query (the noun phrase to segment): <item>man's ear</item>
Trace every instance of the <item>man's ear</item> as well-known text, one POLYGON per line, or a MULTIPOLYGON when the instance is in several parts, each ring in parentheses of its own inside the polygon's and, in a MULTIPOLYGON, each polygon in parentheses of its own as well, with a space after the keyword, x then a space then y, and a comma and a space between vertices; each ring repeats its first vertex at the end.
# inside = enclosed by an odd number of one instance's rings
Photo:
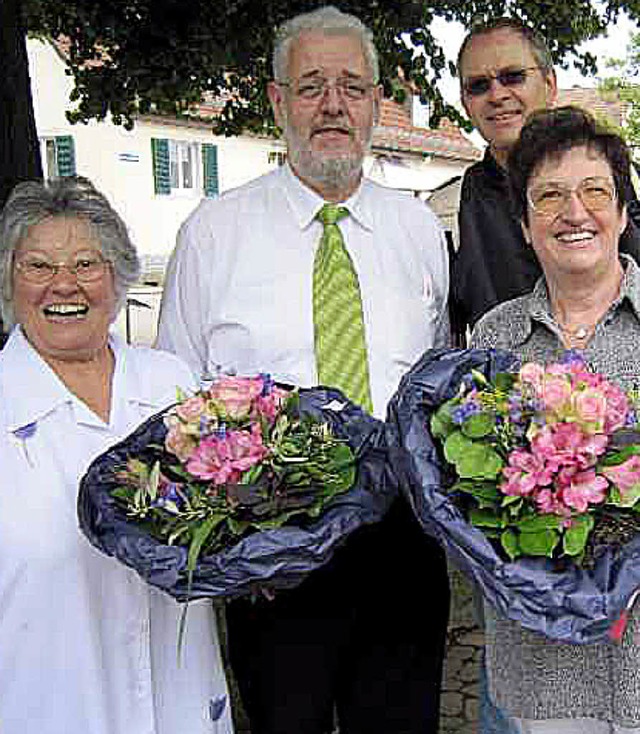
POLYGON ((374 107, 373 120, 374 126, 378 124, 380 116, 380 110, 383 97, 383 86, 380 84, 374 86, 373 91, 373 99, 374 107))
POLYGON ((272 81, 267 84, 267 92, 273 111, 276 124, 282 129, 284 129, 286 121, 286 113, 284 93, 281 87, 276 82, 272 81))
POLYGON ((556 73, 552 67, 545 75, 546 95, 546 101, 547 107, 554 107, 557 102, 558 90, 556 73))

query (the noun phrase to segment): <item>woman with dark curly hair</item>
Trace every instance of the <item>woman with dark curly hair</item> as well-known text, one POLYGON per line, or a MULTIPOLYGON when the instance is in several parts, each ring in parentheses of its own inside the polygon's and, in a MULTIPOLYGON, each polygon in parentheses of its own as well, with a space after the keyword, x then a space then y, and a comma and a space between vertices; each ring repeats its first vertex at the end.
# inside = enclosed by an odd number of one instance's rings
MULTIPOLYGON (((480 320, 471 335, 472 346, 504 348, 518 354, 523 361, 555 362, 565 349, 577 349, 595 370, 607 375, 627 390, 637 384, 640 373, 640 269, 630 257, 618 253, 619 238, 627 226, 627 215, 621 194, 629 183, 630 160, 627 148, 619 135, 600 129, 590 114, 576 108, 565 107, 534 114, 527 123, 509 156, 509 176, 513 202, 527 242, 533 247, 544 273, 531 293, 497 306, 480 320)), ((640 608, 631 610, 629 626, 620 644, 562 645, 504 618, 486 606, 486 644, 489 691, 494 703, 510 715, 519 732, 538 734, 640 734, 640 608)))

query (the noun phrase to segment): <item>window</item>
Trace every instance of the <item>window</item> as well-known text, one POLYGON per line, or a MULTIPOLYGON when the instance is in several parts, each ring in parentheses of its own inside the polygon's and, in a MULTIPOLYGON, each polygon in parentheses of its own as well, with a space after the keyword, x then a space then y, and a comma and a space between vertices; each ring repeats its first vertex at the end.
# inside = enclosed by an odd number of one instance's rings
POLYGON ((74 141, 72 136, 53 136, 41 138, 41 153, 44 178, 50 178, 72 176, 76 174, 74 141))
POLYGON ((285 151, 268 151, 268 164, 276 164, 281 167, 286 162, 287 156, 285 151))
POLYGON ((423 103, 418 95, 414 95, 412 99, 412 123, 414 127, 429 129, 430 108, 428 103, 423 103))
POLYGON ((154 186, 155 193, 161 195, 204 195, 208 197, 217 196, 219 192, 218 177, 217 149, 215 145, 165 139, 152 138, 152 147, 154 186))

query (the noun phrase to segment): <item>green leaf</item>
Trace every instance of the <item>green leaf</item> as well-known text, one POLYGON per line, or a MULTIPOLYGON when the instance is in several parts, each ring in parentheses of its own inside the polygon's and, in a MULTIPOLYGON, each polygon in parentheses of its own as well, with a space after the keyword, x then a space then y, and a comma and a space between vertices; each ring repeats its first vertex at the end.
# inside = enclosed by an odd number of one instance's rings
POLYGON ((640 483, 636 483, 631 487, 623 492, 616 485, 616 490, 615 494, 611 491, 607 503, 608 504, 626 508, 634 507, 640 498, 640 483))
POLYGON ((544 515, 537 515, 525 518, 515 523, 518 530, 522 533, 535 533, 546 530, 559 530, 561 527, 562 519, 555 515, 548 514, 544 515))
POLYGON ((494 382, 496 391, 507 393, 510 391, 517 378, 515 374, 511 373, 498 373, 495 378, 494 382))
POLYGON ((589 514, 585 514, 572 519, 572 524, 566 530, 563 537, 563 549, 566 554, 572 556, 578 556, 584 551, 589 535, 593 528, 595 523, 593 516, 589 514))
POLYGON ((188 550, 187 569, 190 575, 192 574, 195 569, 200 552, 203 546, 207 541, 215 528, 226 516, 222 514, 208 516, 200 525, 196 527, 192 534, 188 550))
POLYGON ((461 429, 464 435, 470 438, 474 439, 482 438, 490 434, 493 430, 495 426, 495 419, 492 413, 486 412, 482 412, 471 416, 462 424, 461 429))
POLYGON ((455 429, 455 425, 451 417, 451 408, 455 401, 448 401, 440 406, 438 410, 431 416, 430 423, 431 434, 436 438, 444 438, 455 429))
POLYGON ((512 561, 518 557, 520 551, 517 534, 511 529, 507 528, 500 536, 500 541, 503 548, 512 561))
POLYGON ((445 457, 450 463, 455 464, 465 455, 473 444, 471 440, 465 437, 460 430, 456 430, 447 437, 444 443, 444 449, 445 457))
POLYGON ((494 514, 496 513, 489 510, 477 509, 472 509, 469 514, 469 520, 474 526, 481 527, 501 528, 504 527, 504 523, 502 519, 494 514))
POLYGON ((459 455, 456 462, 456 468, 461 478, 494 479, 498 476, 503 466, 503 461, 499 455, 488 445, 481 443, 476 443, 468 442, 466 450, 459 455))
POLYGON ((536 532, 526 532, 519 535, 518 541, 521 552, 525 555, 542 556, 552 557, 554 550, 559 543, 560 534, 554 530, 549 529, 536 532))

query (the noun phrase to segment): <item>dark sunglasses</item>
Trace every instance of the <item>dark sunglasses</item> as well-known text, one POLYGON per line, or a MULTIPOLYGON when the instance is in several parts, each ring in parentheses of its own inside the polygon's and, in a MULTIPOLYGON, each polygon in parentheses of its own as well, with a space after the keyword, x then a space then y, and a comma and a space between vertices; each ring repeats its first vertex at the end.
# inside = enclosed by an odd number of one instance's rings
POLYGON ((474 97, 486 94, 490 89, 493 80, 497 80, 501 86, 509 88, 523 85, 530 73, 541 68, 537 66, 532 67, 511 69, 502 69, 495 74, 482 76, 471 77, 462 81, 463 90, 470 96, 474 97))

